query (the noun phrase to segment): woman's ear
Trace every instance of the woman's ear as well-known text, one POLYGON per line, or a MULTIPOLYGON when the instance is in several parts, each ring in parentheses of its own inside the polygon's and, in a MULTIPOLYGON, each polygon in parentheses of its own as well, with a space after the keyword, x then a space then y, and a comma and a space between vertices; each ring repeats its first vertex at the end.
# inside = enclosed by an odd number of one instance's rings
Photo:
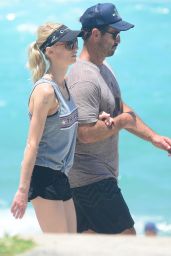
POLYGON ((53 51, 52 47, 46 47, 45 54, 47 57, 51 55, 53 52, 53 51))

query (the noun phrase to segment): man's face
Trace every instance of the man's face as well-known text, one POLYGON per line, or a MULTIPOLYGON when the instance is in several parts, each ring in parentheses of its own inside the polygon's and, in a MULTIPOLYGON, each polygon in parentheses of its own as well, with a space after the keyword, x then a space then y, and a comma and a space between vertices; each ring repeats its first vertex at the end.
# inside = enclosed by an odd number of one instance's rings
POLYGON ((102 32, 101 37, 101 38, 99 42, 99 47, 100 47, 102 52, 105 57, 108 57, 113 55, 117 47, 120 42, 120 38, 119 31, 118 31, 115 29, 111 27, 109 27, 105 30, 104 35, 102 32))

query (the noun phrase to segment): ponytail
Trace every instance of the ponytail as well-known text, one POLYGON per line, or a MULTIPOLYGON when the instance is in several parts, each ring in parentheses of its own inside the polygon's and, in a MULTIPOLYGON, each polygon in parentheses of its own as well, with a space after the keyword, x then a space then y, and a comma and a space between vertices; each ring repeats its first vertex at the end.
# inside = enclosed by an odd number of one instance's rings
POLYGON ((48 60, 47 60, 45 55, 40 51, 36 42, 32 42, 34 43, 30 44, 28 51, 28 67, 31 71, 32 75, 32 79, 34 83, 38 81, 46 72, 49 68, 50 64, 48 60))

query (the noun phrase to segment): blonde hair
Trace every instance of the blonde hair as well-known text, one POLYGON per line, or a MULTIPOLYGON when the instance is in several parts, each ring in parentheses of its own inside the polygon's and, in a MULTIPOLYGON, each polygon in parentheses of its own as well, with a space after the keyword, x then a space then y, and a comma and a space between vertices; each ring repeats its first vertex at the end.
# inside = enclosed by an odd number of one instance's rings
POLYGON ((34 83, 40 79, 45 73, 49 68, 50 64, 49 61, 47 57, 44 53, 40 51, 39 47, 46 41, 47 37, 51 34, 56 30, 60 28, 63 24, 53 23, 45 23, 45 24, 40 26, 37 31, 37 41, 30 44, 28 51, 28 63, 27 65, 30 70, 32 74, 32 79, 34 83))

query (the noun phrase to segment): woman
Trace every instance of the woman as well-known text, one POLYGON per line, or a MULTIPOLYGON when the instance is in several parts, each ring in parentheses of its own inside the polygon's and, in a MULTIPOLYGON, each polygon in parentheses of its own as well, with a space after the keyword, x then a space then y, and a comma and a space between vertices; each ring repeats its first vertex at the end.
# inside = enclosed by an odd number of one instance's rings
POLYGON ((32 202, 38 221, 43 232, 57 233, 76 232, 76 221, 75 210, 68 181, 67 175, 72 165, 73 161, 75 147, 77 123, 77 109, 69 93, 66 82, 64 78, 69 65, 75 62, 77 50, 77 38, 80 34, 80 31, 73 31, 64 25, 52 23, 48 23, 39 27, 37 35, 37 41, 32 44, 29 49, 29 53, 28 62, 32 75, 33 82, 35 83, 29 102, 30 127, 22 165, 19 186, 11 207, 11 212, 15 218, 22 218, 25 212, 28 200, 32 202))

